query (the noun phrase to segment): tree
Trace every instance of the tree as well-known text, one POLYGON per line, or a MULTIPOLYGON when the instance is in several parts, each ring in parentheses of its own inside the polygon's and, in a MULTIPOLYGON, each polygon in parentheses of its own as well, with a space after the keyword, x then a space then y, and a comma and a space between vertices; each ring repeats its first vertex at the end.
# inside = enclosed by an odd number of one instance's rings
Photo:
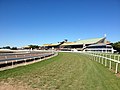
POLYGON ((17 50, 17 47, 12 47, 11 50, 17 50))
POLYGON ((120 41, 113 43, 112 45, 115 50, 118 50, 116 51, 120 53, 120 41))
POLYGON ((34 49, 39 49, 39 46, 37 45, 28 45, 31 50, 31 48, 34 49))
POLYGON ((2 48, 4 49, 11 49, 10 46, 6 46, 4 47, 2 48))
POLYGON ((63 41, 59 42, 59 43, 58 47, 61 48, 61 45, 67 42, 69 40, 65 39, 63 41))
POLYGON ((69 40, 65 39, 64 38, 64 42, 67 42, 69 40))
POLYGON ((65 39, 61 42, 60 41, 60 45, 68 41, 69 40, 65 39))

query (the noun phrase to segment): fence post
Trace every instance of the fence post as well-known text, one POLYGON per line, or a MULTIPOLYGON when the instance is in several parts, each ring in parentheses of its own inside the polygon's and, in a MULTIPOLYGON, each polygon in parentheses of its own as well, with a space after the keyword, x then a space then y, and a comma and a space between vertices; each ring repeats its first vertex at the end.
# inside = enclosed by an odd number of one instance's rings
POLYGON ((97 54, 95 52, 95 58, 97 63, 97 54))
POLYGON ((100 62, 101 56, 100 58, 101 54, 99 54, 99 64, 100 62))
POLYGON ((95 62, 96 60, 96 52, 95 54, 95 62))
POLYGON ((107 54, 105 54, 105 66, 107 66, 107 59, 106 58, 107 54))
POLYGON ((95 60, 95 53, 93 54, 94 56, 94 62, 95 60))
POLYGON ((119 72, 118 71, 118 63, 116 63, 116 68, 115 73, 119 72))
MULTIPOLYGON (((98 57, 96 52, 96 59, 98 63, 98 57)), ((96 51, 97 52, 97 51, 96 51)))
POLYGON ((6 65, 8 62, 9 61, 5 61, 6 65))
POLYGON ((17 58, 17 55, 14 56, 17 58))
POLYGON ((93 59, 95 62, 95 54, 93 52, 93 59))
POLYGON ((13 60, 12 62, 12 68, 13 66, 13 60))
POLYGON ((93 59, 94 61, 94 53, 92 53, 93 59))
POLYGON ((97 62, 99 62, 99 55, 97 51, 97 62))
POLYGON ((92 59, 91 53, 90 52, 89 54, 91 61, 92 59))
POLYGON ((26 66, 26 59, 24 59, 25 63, 26 66))
MULTIPOLYGON (((109 69, 111 69, 111 59, 110 62, 109 69)), ((111 54, 110 54, 109 58, 112 59, 111 55, 112 56, 111 54)))
POLYGON ((5 56, 5 59, 7 59, 7 56, 5 56))
POLYGON ((90 58, 91 61, 91 54, 89 52, 88 54, 90 58))
POLYGON ((103 59, 104 55, 103 53, 102 55, 102 63, 103 65, 103 61, 104 57, 103 59))
POLYGON ((34 63, 36 61, 34 56, 33 60, 34 58, 34 63))
POLYGON ((97 61, 96 56, 96 52, 95 55, 95 61, 97 61))

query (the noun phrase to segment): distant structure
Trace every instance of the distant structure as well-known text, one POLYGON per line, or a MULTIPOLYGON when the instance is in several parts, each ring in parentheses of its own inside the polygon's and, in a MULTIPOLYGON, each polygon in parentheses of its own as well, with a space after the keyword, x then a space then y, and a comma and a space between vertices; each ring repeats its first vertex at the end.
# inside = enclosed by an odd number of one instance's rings
POLYGON ((49 44, 45 44, 43 45, 44 49, 47 49, 45 50, 49 49, 53 49, 54 47, 54 50, 69 51, 81 51, 86 52, 84 51, 89 52, 100 52, 109 53, 113 53, 114 51, 113 47, 111 45, 110 41, 107 41, 106 39, 106 35, 105 33, 104 37, 100 38, 95 38, 82 40, 78 40, 73 42, 67 42, 59 43, 51 44, 53 43, 49 44))

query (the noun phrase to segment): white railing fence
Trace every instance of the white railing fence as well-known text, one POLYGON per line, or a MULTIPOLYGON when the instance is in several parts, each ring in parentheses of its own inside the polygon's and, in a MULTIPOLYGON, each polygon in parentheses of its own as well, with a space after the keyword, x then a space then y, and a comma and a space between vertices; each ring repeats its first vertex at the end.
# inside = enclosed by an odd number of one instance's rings
POLYGON ((24 54, 24 53, 20 55, 19 54, 17 55, 18 54, 8 55, 1 55, 0 58, 0 71, 5 70, 11 68, 15 68, 16 67, 25 65, 37 62, 48 59, 49 58, 53 57, 58 55, 58 53, 53 51, 54 52, 45 53, 47 52, 42 53, 44 52, 41 53, 37 52, 39 53, 34 53, 24 54))
POLYGON ((89 57, 92 60, 96 61, 95 61, 105 65, 107 67, 108 65, 109 69, 112 69, 112 64, 115 63, 115 66, 113 65, 113 67, 115 67, 115 73, 118 73, 118 68, 120 68, 118 67, 120 63, 120 55, 116 55, 116 54, 108 54, 108 53, 88 53, 88 52, 84 52, 84 54, 89 55, 89 57), (112 62, 113 62, 113 63, 112 62))

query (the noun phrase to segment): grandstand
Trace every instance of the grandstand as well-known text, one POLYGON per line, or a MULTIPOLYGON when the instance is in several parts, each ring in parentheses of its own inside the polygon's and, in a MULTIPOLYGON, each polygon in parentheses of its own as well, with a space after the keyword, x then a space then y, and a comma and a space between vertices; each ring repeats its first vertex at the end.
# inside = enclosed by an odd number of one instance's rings
POLYGON ((92 51, 97 52, 105 52, 109 53, 107 52, 113 53, 114 51, 113 47, 112 47, 110 42, 106 40, 106 37, 101 37, 103 38, 95 38, 82 40, 78 40, 73 42, 65 42, 53 44, 52 43, 50 44, 45 44, 42 46, 46 49, 51 49, 65 51, 83 51, 92 52, 90 51, 94 52, 92 51))

